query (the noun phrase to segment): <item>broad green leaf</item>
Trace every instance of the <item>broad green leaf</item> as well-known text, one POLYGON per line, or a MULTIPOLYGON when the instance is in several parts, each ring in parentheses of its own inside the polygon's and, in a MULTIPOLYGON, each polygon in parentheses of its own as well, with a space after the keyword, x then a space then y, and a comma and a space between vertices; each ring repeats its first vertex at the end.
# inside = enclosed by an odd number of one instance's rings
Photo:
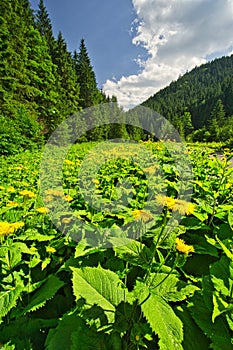
POLYGON ((158 274, 151 274, 151 284, 150 291, 154 294, 156 294, 168 301, 181 301, 187 298, 187 296, 193 295, 196 290, 200 289, 194 285, 190 284, 188 284, 185 282, 179 279, 176 275, 172 274, 168 276, 169 275, 164 273, 160 273, 158 274))
POLYGON ((230 295, 230 291, 232 287, 233 281, 233 271, 232 264, 227 257, 223 256, 220 260, 214 263, 210 266, 210 271, 211 279, 215 289, 220 293, 228 297, 230 295))
POLYGON ((113 272, 109 270, 106 270, 100 267, 96 268, 89 267, 79 268, 70 267, 73 272, 73 286, 74 294, 77 299, 81 298, 85 298, 88 304, 96 304, 106 311, 109 321, 113 321, 115 308, 120 302, 124 300, 125 292, 120 286, 121 282, 118 276, 113 272))
POLYGON ((35 293, 26 307, 23 312, 25 314, 29 312, 32 312, 45 305, 47 301, 53 298, 53 297, 56 293, 64 284, 64 282, 62 281, 57 277, 53 275, 50 275, 46 281, 35 293))
POLYGON ((141 265, 148 264, 150 260, 150 255, 151 255, 150 251, 144 244, 139 242, 135 240, 124 238, 111 238, 110 241, 113 245, 113 248, 118 257, 132 264, 133 265, 141 265))
POLYGON ((210 343, 209 339, 205 336, 204 332, 200 329, 194 321, 185 305, 175 307, 175 311, 178 316, 181 320, 183 324, 184 339, 182 343, 182 345, 185 350, 197 350, 197 345, 196 341, 191 341, 197 339, 198 339, 198 350, 205 350, 209 349, 209 345, 210 343))
POLYGON ((23 290, 24 286, 18 281, 17 285, 14 287, 13 287, 10 289, 3 291, 0 292, 0 320, 5 316, 6 316, 11 309, 16 306, 17 301, 20 296, 20 295, 23 290))
POLYGON ((217 236, 216 235, 216 239, 220 245, 227 257, 233 261, 233 253, 219 240, 217 236))
POLYGON ((176 315, 169 304, 163 300, 160 296, 156 295, 151 295, 141 306, 143 314, 147 320, 153 331, 158 334, 160 350, 184 350, 181 344, 183 340, 183 334, 182 323, 180 319, 176 315))
MULTIPOLYGON (((197 293, 192 297, 192 301, 188 305, 188 309, 196 323, 203 331, 206 336, 211 340, 212 344, 212 348, 215 350, 232 350, 231 335, 230 337, 229 328, 225 319, 221 315, 215 319, 214 324, 212 321, 212 310, 214 309, 209 310, 209 307, 206 302, 204 297, 201 294, 197 293)), ((208 293, 210 294, 205 298, 207 299, 211 298, 210 303, 212 303, 212 293, 208 293)), ((205 294, 205 290, 203 293, 205 294)))
POLYGON ((73 315, 65 315, 59 322, 58 326, 54 329, 50 329, 49 333, 46 340, 46 350, 82 350, 86 350, 95 349, 99 350, 106 349, 103 340, 99 334, 99 336, 90 329, 79 316, 73 315))
POLYGON ((217 292, 213 293, 213 305, 214 307, 212 317, 212 322, 214 322, 216 318, 217 317, 223 313, 223 312, 227 310, 228 306, 228 303, 223 300, 217 292))

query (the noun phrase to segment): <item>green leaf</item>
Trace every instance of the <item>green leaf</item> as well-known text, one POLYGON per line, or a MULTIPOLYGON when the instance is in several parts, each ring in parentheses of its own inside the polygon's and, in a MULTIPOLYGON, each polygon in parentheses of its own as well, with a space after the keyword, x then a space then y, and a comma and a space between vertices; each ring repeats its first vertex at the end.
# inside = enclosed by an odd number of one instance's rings
POLYGON ((232 230, 233 230, 233 214, 230 210, 228 213, 228 222, 232 230))
POLYGON ((113 245, 113 248, 117 256, 123 260, 128 262, 132 264, 133 265, 148 265, 148 264, 150 260, 150 256, 151 254, 149 249, 142 243, 138 242, 138 241, 126 238, 115 238, 115 237, 110 239, 110 241, 113 245))
POLYGON ((5 291, 0 292, 0 319, 1 319, 8 314, 8 313, 12 308, 16 306, 16 303, 24 287, 23 284, 18 281, 17 280, 17 285, 14 287, 5 291))
POLYGON ((168 276, 167 274, 163 273, 156 274, 158 275, 152 274, 151 276, 152 284, 150 288, 150 291, 154 294, 156 294, 168 301, 180 301, 185 300, 188 296, 193 295, 196 290, 200 289, 194 285, 190 284, 188 284, 185 282, 180 280, 176 275, 172 274, 168 276))
POLYGON ((63 286, 64 286, 64 282, 62 281, 57 277, 53 275, 50 275, 44 284, 39 288, 31 299, 29 303, 24 310, 24 314, 29 313, 27 312, 32 312, 45 305, 47 301, 53 298, 53 297, 59 289, 63 286))
POLYGON ((156 295, 151 295, 141 306, 143 314, 147 320, 153 331, 158 334, 160 350, 184 350, 181 344, 183 340, 183 334, 182 323, 180 319, 176 315, 168 303, 165 302, 160 296, 156 295))
POLYGON ((65 315, 59 322, 58 326, 54 329, 50 329, 49 333, 46 340, 46 350, 81 350, 89 350, 94 348, 98 350, 106 349, 102 337, 93 332, 85 323, 81 318, 75 315, 65 315))
POLYGON ((203 331, 212 342, 212 348, 215 350, 232 350, 231 337, 229 333, 229 328, 225 319, 221 315, 217 318, 216 318, 214 324, 212 321, 212 315, 213 305, 211 309, 208 304, 211 303, 212 305, 212 294, 211 292, 203 290, 203 297, 200 293, 196 293, 193 298, 192 296, 192 301, 188 305, 188 309, 196 323, 203 331))
POLYGON ((231 251, 219 240, 217 236, 216 235, 216 239, 220 245, 227 257, 233 261, 233 253, 231 253, 231 251))
POLYGON ((213 303, 214 307, 212 317, 212 322, 214 322, 216 318, 217 317, 223 313, 223 312, 227 310, 228 306, 228 303, 223 300, 218 293, 215 292, 213 295, 213 303))
POLYGON ((100 267, 96 268, 88 267, 81 268, 83 269, 71 267, 71 269, 73 272, 73 286, 74 294, 77 299, 81 298, 85 298, 88 304, 96 304, 105 310, 107 315, 110 322, 113 321, 115 308, 120 302, 124 300, 125 291, 120 287, 121 282, 118 276, 113 272, 109 270, 106 270, 100 267))
POLYGON ((227 298, 230 294, 230 291, 232 287, 233 283, 233 263, 231 263, 227 257, 223 256, 220 260, 214 263, 210 266, 210 273, 212 282, 216 290, 223 295, 227 296, 227 298))
POLYGON ((198 350, 205 350, 209 349, 209 345, 210 343, 209 339, 205 336, 203 332, 197 325, 194 321, 190 314, 190 313, 185 305, 183 306, 178 306, 175 310, 176 313, 181 320, 183 324, 184 334, 184 339, 182 343, 184 349, 187 350, 197 350, 197 343, 194 341, 190 341, 193 339, 198 339, 198 350))

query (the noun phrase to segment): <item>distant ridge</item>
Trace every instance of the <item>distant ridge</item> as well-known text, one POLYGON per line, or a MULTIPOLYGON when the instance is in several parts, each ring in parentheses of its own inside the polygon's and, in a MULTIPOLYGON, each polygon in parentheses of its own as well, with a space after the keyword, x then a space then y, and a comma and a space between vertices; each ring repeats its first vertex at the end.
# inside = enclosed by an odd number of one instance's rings
POLYGON ((161 90, 142 103, 143 106, 148 107, 156 111, 172 122, 173 122, 182 116, 186 112, 190 112, 193 126, 196 130, 208 126, 213 116, 212 112, 217 101, 221 100, 225 114, 225 119, 233 115, 233 55, 216 59, 193 69, 182 76, 165 88, 161 90))

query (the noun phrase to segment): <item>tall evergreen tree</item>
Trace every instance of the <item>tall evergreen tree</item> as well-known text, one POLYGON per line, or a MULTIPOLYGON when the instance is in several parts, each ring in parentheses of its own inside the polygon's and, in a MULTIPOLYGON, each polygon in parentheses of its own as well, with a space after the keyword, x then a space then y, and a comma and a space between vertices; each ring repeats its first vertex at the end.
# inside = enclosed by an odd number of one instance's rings
POLYGON ((84 39, 81 39, 80 46, 78 55, 75 51, 74 55, 74 59, 76 66, 76 72, 80 86, 80 103, 83 108, 89 107, 100 103, 103 101, 103 97, 100 91, 98 90, 96 81, 95 74, 91 65, 91 63, 85 44, 84 39))
POLYGON ((44 0, 40 0, 38 7, 38 10, 36 14, 36 25, 38 29, 42 36, 44 36, 49 47, 50 52, 51 56, 53 56, 54 48, 55 50, 56 41, 53 34, 52 26, 51 21, 48 14, 47 10, 44 4, 44 0))
POLYGON ((54 53, 54 62, 57 67, 57 77, 58 81, 57 81, 59 92, 59 98, 61 114, 63 119, 77 112, 80 108, 79 99, 80 89, 76 74, 74 62, 71 54, 68 52, 66 43, 62 36, 61 32, 59 32, 54 53))

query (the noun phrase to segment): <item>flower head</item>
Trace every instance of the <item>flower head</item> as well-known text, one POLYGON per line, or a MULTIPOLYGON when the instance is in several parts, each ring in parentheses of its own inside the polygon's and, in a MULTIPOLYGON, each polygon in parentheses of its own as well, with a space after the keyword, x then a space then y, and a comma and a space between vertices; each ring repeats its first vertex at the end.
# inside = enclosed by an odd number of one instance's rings
POLYGON ((30 198, 33 198, 37 196, 32 192, 33 191, 28 190, 23 190, 19 192, 22 196, 30 198))
POLYGON ((187 245, 184 240, 177 237, 176 240, 176 249, 180 252, 186 254, 190 254, 188 253, 194 252, 194 247, 191 245, 187 245))
POLYGON ((41 214, 47 214, 49 211, 49 209, 45 207, 42 207, 38 208, 35 210, 41 214))
POLYGON ((24 225, 24 223, 22 222, 11 223, 5 222, 0 222, 0 237, 1 235, 5 236, 3 235, 8 235, 12 233, 18 229, 23 227, 24 225))
POLYGON ((73 200, 73 199, 74 198, 69 195, 65 195, 64 199, 69 202, 73 200))
POLYGON ((132 211, 132 214, 135 220, 141 219, 143 222, 147 222, 151 220, 153 218, 152 214, 148 211, 144 210, 140 210, 136 209, 132 211))

